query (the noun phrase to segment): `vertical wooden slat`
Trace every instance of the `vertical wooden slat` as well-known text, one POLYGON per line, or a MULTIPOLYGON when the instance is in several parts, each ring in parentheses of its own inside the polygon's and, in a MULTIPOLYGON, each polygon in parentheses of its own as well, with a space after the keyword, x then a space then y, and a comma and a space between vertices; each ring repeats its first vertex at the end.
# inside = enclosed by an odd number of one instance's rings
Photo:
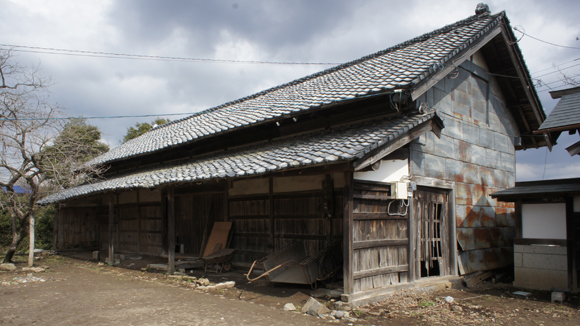
POLYGON ((169 186, 167 190, 167 214, 168 224, 167 228, 168 248, 168 274, 173 275, 175 271, 175 205, 174 186, 169 186))
POLYGON ((446 202, 447 209, 447 214, 449 229, 449 261, 450 275, 458 275, 457 258, 457 239, 456 228, 455 205, 455 189, 447 193, 447 204, 446 202))
POLYGON ((276 247, 275 244, 275 225, 274 216, 275 212, 273 183, 273 178, 269 176, 269 229, 270 243, 271 251, 274 252, 276 247))
POLYGON ((344 193, 343 212, 343 247, 344 251, 343 255, 344 267, 344 290, 345 294, 352 294, 354 290, 353 283, 353 268, 352 263, 353 255, 353 251, 352 247, 353 243, 353 188, 352 190, 353 182, 353 175, 352 171, 348 170, 344 172, 344 188, 343 195, 344 193))
POLYGON ((137 189, 137 217, 138 221, 137 226, 137 248, 138 252, 141 252, 141 212, 140 193, 140 189, 137 189))
POLYGON ((110 197, 109 195, 109 210, 108 214, 109 226, 109 264, 112 265, 114 264, 114 237, 113 233, 114 227, 114 198, 112 194, 110 197))

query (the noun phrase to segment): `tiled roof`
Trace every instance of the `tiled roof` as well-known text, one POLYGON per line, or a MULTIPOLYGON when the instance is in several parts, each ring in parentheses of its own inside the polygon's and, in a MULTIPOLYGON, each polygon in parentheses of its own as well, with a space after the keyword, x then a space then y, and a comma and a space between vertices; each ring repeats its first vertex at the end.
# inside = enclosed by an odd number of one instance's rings
POLYGON ((554 128, 558 128, 580 124, 580 91, 572 94, 563 95, 557 104, 540 127, 539 130, 544 130, 554 128))
POLYGON ((258 175, 295 168, 329 164, 350 161, 357 159, 389 141, 395 139, 407 131, 435 117, 434 112, 423 115, 405 116, 396 119, 379 121, 335 130, 303 135, 293 138, 279 140, 253 146, 196 158, 196 160, 143 170, 95 183, 78 186, 64 190, 41 200, 38 204, 47 204, 85 195, 112 190, 156 187, 164 184, 186 182, 196 182, 219 178, 232 178, 258 175))
POLYGON ((292 116, 325 105, 371 94, 388 92, 397 89, 409 88, 442 68, 444 63, 489 32, 501 22, 505 14, 473 16, 376 53, 359 59, 261 92, 253 95, 194 114, 192 116, 157 127, 141 136, 115 148, 87 163, 90 165, 110 162, 157 151, 236 129, 292 116))
POLYGON ((561 179, 540 181, 516 182, 516 186, 511 188, 499 191, 491 194, 492 197, 501 200, 511 201, 515 198, 522 198, 532 196, 536 197, 541 196, 548 196, 556 194, 563 194, 580 193, 580 178, 575 178, 573 179, 561 179))

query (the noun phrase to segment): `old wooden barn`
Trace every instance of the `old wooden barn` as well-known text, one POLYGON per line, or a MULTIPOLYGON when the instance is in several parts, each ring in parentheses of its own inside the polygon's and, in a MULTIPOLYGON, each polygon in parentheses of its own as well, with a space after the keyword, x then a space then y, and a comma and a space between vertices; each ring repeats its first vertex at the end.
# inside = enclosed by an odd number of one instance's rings
POLYGON ((171 272, 176 246, 182 255, 200 256, 214 221, 232 221, 233 233, 230 247, 236 249, 233 260, 237 266, 247 268, 254 261, 298 241, 304 241, 310 255, 336 240, 342 242, 343 299, 353 303, 376 299, 394 289, 420 286, 422 280, 443 280, 456 275, 513 265, 514 204, 495 201, 489 194, 515 185, 515 150, 547 145, 548 138, 533 135, 545 116, 505 13, 491 14, 483 7, 475 15, 376 53, 161 126, 94 159, 88 164, 108 166, 104 180, 64 190, 43 200, 44 204, 59 203, 56 240, 58 248, 90 244, 110 251, 167 255, 171 272))

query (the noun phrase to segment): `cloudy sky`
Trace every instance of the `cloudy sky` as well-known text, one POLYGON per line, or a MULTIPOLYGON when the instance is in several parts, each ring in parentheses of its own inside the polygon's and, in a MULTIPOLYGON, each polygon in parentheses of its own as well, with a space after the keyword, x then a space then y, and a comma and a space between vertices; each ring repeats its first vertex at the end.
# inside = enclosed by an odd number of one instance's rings
MULTIPOLYGON (((16 58, 20 63, 41 66, 43 74, 51 76, 55 83, 50 90, 51 101, 66 109, 69 116, 163 115, 170 113, 190 113, 209 108, 329 67, 329 65, 289 65, 203 62, 186 60, 119 58, 118 54, 207 59, 319 63, 343 63, 380 50, 472 15, 479 0, 424 1, 420 0, 397 1, 377 0, 357 1, 335 0, 214 0, 210 1, 112 0, 0 0, 0 44, 31 47, 17 47, 16 58), (49 51, 45 48, 111 53, 107 55, 81 55, 75 52, 49 51)), ((559 45, 580 48, 579 0, 529 1, 487 1, 493 14, 505 9, 512 24, 536 38, 559 45)), ((524 36, 519 43, 532 76, 542 81, 538 91, 545 110, 548 114, 557 102, 550 98, 548 91, 564 87, 559 71, 580 80, 580 50, 554 46, 524 36)), ((563 149, 579 139, 578 135, 560 136, 559 145, 549 154, 545 148, 518 152, 517 180, 521 181, 545 178, 580 177, 580 156, 572 157, 563 149)), ((155 118, 91 119, 90 123, 99 127, 104 133, 103 138, 110 146, 117 146, 129 126, 154 119, 155 118)), ((166 116, 175 120, 184 116, 166 116)))

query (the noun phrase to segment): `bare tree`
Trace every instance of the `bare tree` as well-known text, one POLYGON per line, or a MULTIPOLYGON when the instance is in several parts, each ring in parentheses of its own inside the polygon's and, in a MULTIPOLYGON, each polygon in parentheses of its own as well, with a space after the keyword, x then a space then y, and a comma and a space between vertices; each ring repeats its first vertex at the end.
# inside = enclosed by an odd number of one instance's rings
POLYGON ((29 222, 33 220, 37 201, 52 192, 62 189, 63 185, 70 186, 84 181, 100 171, 79 171, 78 153, 85 148, 78 144, 78 139, 59 138, 65 125, 59 118, 64 116, 62 110, 48 103, 45 91, 51 79, 40 77, 38 67, 26 67, 14 62, 10 50, 0 49, 0 150, 2 151, 0 161, 0 185, 5 193, 4 199, 1 203, 11 216, 12 224, 12 241, 4 257, 4 262, 12 261, 13 256, 23 238, 27 235, 29 222))

